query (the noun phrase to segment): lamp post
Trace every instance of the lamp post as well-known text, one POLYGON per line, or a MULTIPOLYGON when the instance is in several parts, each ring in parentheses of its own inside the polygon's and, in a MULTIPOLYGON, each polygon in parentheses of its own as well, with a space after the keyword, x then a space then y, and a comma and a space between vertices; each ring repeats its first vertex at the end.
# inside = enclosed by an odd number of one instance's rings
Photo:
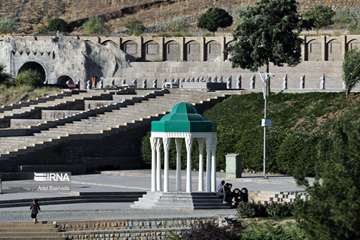
POLYGON ((272 124, 270 119, 267 119, 267 99, 268 95, 270 92, 270 85, 269 83, 271 74, 269 73, 263 73, 259 72, 260 77, 264 85, 263 89, 264 107, 264 114, 263 118, 261 122, 261 126, 263 127, 263 177, 266 178, 267 178, 266 171, 266 164, 267 156, 266 152, 267 150, 267 146, 266 135, 267 127, 270 127, 271 125, 272 124))

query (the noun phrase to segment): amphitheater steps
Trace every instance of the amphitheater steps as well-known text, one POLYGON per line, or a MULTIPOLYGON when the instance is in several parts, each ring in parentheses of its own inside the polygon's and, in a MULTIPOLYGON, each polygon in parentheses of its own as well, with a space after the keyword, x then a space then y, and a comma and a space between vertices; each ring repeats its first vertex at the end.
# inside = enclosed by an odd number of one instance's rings
POLYGON ((35 224, 30 222, 16 223, 12 223, 6 222, 8 223, 0 223, 0 240, 4 239, 31 240, 31 239, 38 240, 45 240, 49 239, 54 240, 64 240, 65 238, 61 232, 60 233, 56 225, 45 223, 41 223, 35 224))
MULTIPOLYGON (((7 159, 49 147, 68 140, 98 138, 105 134, 107 135, 117 133, 123 129, 134 127, 159 117, 169 111, 173 105, 181 101, 190 102, 194 104, 202 104, 220 100, 224 98, 224 94, 200 92, 196 91, 180 90, 174 90, 164 95, 165 91, 151 92, 145 92, 143 97, 136 96, 137 100, 136 104, 129 99, 127 104, 119 104, 120 107, 113 107, 112 109, 101 111, 99 114, 63 124, 54 126, 36 133, 32 136, 20 137, 0 138, 0 140, 5 143, 1 145, 6 146, 9 138, 9 146, 0 149, 0 159, 7 159)), ((98 109, 108 109, 106 107, 98 109)))

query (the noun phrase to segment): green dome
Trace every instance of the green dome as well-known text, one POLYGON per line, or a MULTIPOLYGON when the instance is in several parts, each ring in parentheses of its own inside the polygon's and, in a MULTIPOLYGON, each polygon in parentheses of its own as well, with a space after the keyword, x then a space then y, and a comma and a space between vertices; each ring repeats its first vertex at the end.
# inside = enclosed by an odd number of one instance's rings
POLYGON ((182 102, 175 105, 172 109, 170 113, 164 116, 158 121, 153 121, 151 124, 151 131, 154 132, 215 132, 216 128, 214 124, 197 112, 197 111, 191 103, 182 102))

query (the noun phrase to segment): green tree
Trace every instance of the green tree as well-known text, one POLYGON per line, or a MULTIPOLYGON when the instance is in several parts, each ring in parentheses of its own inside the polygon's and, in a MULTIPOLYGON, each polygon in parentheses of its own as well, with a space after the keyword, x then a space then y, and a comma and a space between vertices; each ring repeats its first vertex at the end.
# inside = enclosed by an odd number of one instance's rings
POLYGON ((360 146, 360 121, 353 122, 353 116, 350 116, 350 120, 346 120, 334 124, 333 129, 327 137, 327 141, 323 145, 322 161, 323 163, 320 169, 320 181, 316 182, 313 186, 308 187, 309 199, 301 204, 297 207, 296 216, 298 221, 310 240, 345 240, 360 239, 360 156, 359 152, 360 146))
POLYGON ((281 66, 285 63, 292 66, 300 63, 301 49, 301 40, 299 37, 301 30, 301 22, 298 12, 296 0, 258 0, 254 6, 249 6, 240 12, 239 23, 234 33, 235 43, 229 48, 230 58, 234 67, 239 67, 256 71, 262 66, 266 66, 266 71, 269 72, 269 62, 277 66, 281 66))
POLYGON ((5 68, 3 65, 0 65, 0 84, 7 83, 9 82, 11 78, 10 75, 4 72, 5 68))
POLYGON ((308 28, 313 27, 317 29, 319 29, 333 24, 334 23, 333 19, 336 13, 332 8, 327 6, 321 5, 317 5, 304 13, 303 15, 303 19, 309 24, 308 28))
POLYGON ((21 71, 16 77, 16 84, 19 85, 26 85, 30 86, 35 87, 41 86, 42 83, 41 76, 37 71, 29 70, 23 70, 25 71, 21 71))
POLYGON ((0 21, 0 33, 3 34, 7 34, 16 32, 17 26, 17 24, 15 20, 14 19, 6 18, 1 18, 0 21))
POLYGON ((128 21, 126 25, 127 31, 128 34, 131 35, 136 35, 136 36, 140 35, 145 32, 146 29, 143 23, 140 21, 136 19, 132 19, 128 21))
POLYGON ((346 92, 346 96, 348 96, 349 95, 351 91, 360 80, 360 50, 356 49, 352 49, 345 54, 345 56, 343 64, 343 80, 345 84, 346 92))
POLYGON ((211 32, 215 32, 220 28, 225 28, 231 26, 233 23, 233 18, 228 12, 223 9, 219 8, 210 8, 203 14, 199 17, 198 22, 198 27, 201 28, 206 29, 211 32))
POLYGON ((91 17, 90 19, 83 24, 83 28, 85 33, 88 34, 102 34, 106 32, 107 32, 107 30, 106 26, 104 22, 101 18, 97 17, 91 17))
POLYGON ((47 31, 51 32, 55 32, 57 31, 65 33, 70 31, 70 28, 68 24, 65 20, 59 18, 55 18, 50 20, 47 27, 47 31))

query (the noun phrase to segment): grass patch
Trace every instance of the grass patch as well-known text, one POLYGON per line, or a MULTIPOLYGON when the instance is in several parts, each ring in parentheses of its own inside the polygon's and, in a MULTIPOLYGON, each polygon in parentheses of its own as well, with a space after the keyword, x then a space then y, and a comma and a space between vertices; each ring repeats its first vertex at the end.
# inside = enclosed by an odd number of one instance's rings
POLYGON ((48 87, 34 88, 30 86, 23 85, 19 86, 12 86, 0 85, 0 105, 7 105, 21 101, 23 101, 54 94, 61 92, 61 89, 53 87, 48 87))

